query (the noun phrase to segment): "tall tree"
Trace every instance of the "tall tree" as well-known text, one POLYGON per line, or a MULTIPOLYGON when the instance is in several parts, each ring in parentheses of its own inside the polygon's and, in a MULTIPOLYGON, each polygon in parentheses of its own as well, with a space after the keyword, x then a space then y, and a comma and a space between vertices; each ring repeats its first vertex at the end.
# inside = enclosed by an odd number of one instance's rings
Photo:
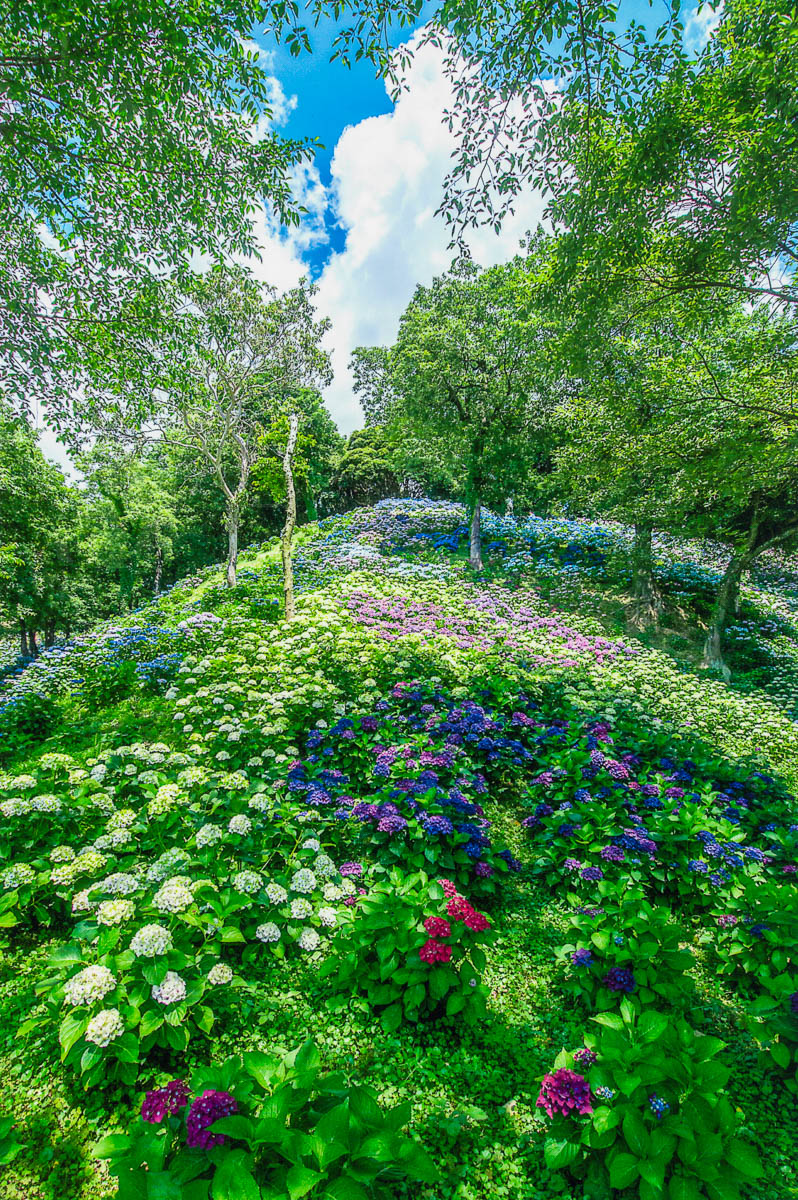
POLYGON ((468 260, 460 260, 447 275, 436 278, 429 287, 419 287, 402 317, 392 359, 392 383, 398 398, 391 410, 409 421, 420 439, 428 439, 456 472, 469 510, 470 563, 474 569, 482 569, 480 515, 482 502, 504 502, 519 484, 544 422, 548 402, 542 397, 547 328, 535 306, 534 289, 522 260, 483 272, 468 260))
POLYGON ((196 275, 174 288, 168 323, 161 322, 151 343, 140 337, 135 359, 124 353, 118 362, 102 362, 98 391, 92 393, 88 419, 110 437, 159 443, 195 454, 224 496, 228 547, 226 575, 228 586, 235 586, 241 512, 254 467, 262 452, 261 435, 276 411, 284 409, 288 396, 331 379, 329 359, 319 343, 329 327, 327 319, 316 320, 313 300, 316 288, 303 282, 282 295, 257 283, 242 267, 215 267, 204 275, 196 275), (163 329, 168 328, 168 340, 162 340, 163 329))

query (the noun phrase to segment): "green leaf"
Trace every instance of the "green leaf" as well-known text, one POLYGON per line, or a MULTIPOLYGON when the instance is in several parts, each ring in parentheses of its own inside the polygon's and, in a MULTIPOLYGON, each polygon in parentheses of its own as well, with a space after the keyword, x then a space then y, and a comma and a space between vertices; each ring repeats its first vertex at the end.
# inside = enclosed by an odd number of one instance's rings
POLYGON ((650 1145, 649 1136, 641 1115, 633 1111, 628 1111, 624 1117, 622 1123, 622 1129, 624 1137, 631 1151, 639 1158, 644 1158, 648 1155, 650 1145))
POLYGON ((613 1188, 622 1189, 631 1185, 638 1177, 637 1159, 630 1154, 620 1153, 614 1157, 610 1167, 610 1181, 613 1188))
POLYGON ((324 1200, 369 1200, 369 1193, 357 1182, 342 1175, 327 1186, 323 1195, 324 1200))
POLYGON ((669 1200, 702 1200, 702 1190, 696 1179, 682 1174, 674 1174, 670 1180, 668 1192, 669 1200))
POLYGON ((548 1138, 544 1142, 544 1158, 547 1167, 552 1170, 556 1170, 565 1168, 572 1164, 580 1155, 580 1147, 578 1142, 548 1138))
POLYGON ((600 1013, 590 1018, 597 1023, 613 1030, 620 1031, 624 1029, 624 1024, 623 1020, 618 1014, 612 1013, 600 1013))
POLYGON ((384 1010, 381 1016, 381 1024, 386 1033, 393 1033, 401 1024, 403 1014, 402 1005, 398 1003, 394 1003, 384 1010))
POLYGON ((750 1178, 760 1178, 763 1174, 763 1169, 758 1155, 755 1149, 749 1144, 740 1140, 735 1139, 730 1141, 727 1147, 727 1156, 729 1163, 743 1174, 750 1178))
POLYGON ((59 1039, 62 1049, 61 1057, 63 1061, 71 1049, 84 1033, 88 1025, 89 1019, 88 1015, 72 1013, 68 1013, 62 1022, 59 1031, 59 1039))
MULTIPOLYGON (((286 1177, 286 1186, 290 1200, 298 1200, 314 1188, 325 1176, 321 1173, 310 1169, 298 1163, 292 1166, 286 1177)), ((229 1200, 237 1200, 234 1196, 229 1200)))
POLYGON ((211 1184, 211 1194, 214 1200, 260 1200, 260 1189, 251 1172, 253 1160, 250 1154, 242 1150, 231 1150, 226 1153, 216 1171, 211 1184))
POLYGON ((643 1042, 648 1043, 655 1041, 664 1033, 668 1026, 668 1018, 665 1014, 652 1010, 646 1010, 642 1015, 638 1023, 637 1030, 638 1035, 643 1042))

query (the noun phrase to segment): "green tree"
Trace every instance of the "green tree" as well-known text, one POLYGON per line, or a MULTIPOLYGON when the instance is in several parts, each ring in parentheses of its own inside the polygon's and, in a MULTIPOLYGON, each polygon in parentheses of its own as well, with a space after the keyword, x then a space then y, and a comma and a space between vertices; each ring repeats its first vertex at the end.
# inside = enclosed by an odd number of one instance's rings
POLYGON ((216 257, 253 250, 252 212, 263 202, 285 223, 299 219, 288 182, 291 168, 312 153, 311 145, 279 138, 271 122, 274 86, 259 51, 247 40, 269 12, 262 0, 176 0, 152 3, 93 0, 0 0, 0 211, 4 233, 0 245, 0 375, 7 394, 24 407, 37 395, 47 400, 56 419, 70 406, 68 383, 80 376, 98 322, 133 340, 136 332, 119 317, 132 289, 149 300, 139 319, 149 328, 158 317, 160 282, 198 251, 216 257))
POLYGON ((331 377, 329 358, 319 345, 330 324, 326 319, 316 320, 313 299, 316 288, 303 282, 282 295, 257 283, 242 267, 218 267, 174 287, 168 324, 157 325, 153 341, 139 340, 137 356, 131 357, 124 346, 116 362, 112 345, 87 411, 89 421, 105 434, 123 441, 148 441, 195 455, 224 496, 228 542, 226 574, 228 586, 235 586, 241 514, 252 472, 263 452, 262 434, 278 412, 283 412, 290 397, 331 377))
POLYGON ((392 359, 392 382, 397 398, 392 407, 392 420, 409 421, 415 434, 453 470, 469 510, 471 566, 482 568, 480 514, 483 502, 503 504, 521 484, 545 422, 548 401, 544 397, 544 364, 548 331, 536 305, 531 276, 522 260, 482 272, 468 260, 460 260, 447 275, 436 278, 430 287, 419 287, 402 317, 392 359))

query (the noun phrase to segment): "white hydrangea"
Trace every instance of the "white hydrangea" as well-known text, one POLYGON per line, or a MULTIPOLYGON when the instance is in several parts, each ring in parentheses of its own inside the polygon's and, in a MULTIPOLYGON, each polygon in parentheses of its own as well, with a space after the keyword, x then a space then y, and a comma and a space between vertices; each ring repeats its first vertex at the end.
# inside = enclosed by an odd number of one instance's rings
POLYGON ((344 893, 342 888, 333 883, 328 883, 323 886, 322 894, 324 899, 329 902, 334 902, 343 898, 344 893))
POLYGON ((153 985, 151 992, 152 998, 162 1005, 168 1005, 181 1002, 186 998, 187 990, 185 982, 179 974, 171 970, 166 973, 163 982, 159 985, 153 985))
POLYGON ((337 915, 335 910, 330 907, 322 907, 319 911, 318 916, 321 923, 323 926, 330 928, 334 927, 337 923, 337 915))
POLYGON ((71 1006, 89 1005, 102 1001, 116 986, 117 981, 111 970, 102 965, 89 965, 67 981, 64 987, 64 1001, 71 1006))
POLYGON ((221 841, 224 835, 222 829, 211 823, 206 823, 196 832, 196 844, 199 849, 214 845, 221 841))
POLYGON ((307 838, 302 844, 302 850, 309 850, 315 853, 320 850, 320 842, 315 838, 307 838))
POLYGON ((121 1036, 125 1030, 124 1023, 118 1009, 103 1010, 90 1021, 84 1036, 87 1041, 104 1048, 108 1046, 110 1042, 121 1036))
POLYGON ((110 817, 108 824, 108 828, 109 832, 115 832, 123 829, 127 829, 135 823, 136 819, 136 812, 132 809, 127 808, 116 811, 110 817))
POLYGON ((31 800, 30 804, 33 811, 41 812, 50 814, 55 813, 59 813, 62 809, 61 801, 54 795, 47 794, 35 797, 31 800))
POLYGON ((99 924, 107 926, 117 926, 131 919, 135 913, 135 906, 132 901, 125 899, 102 901, 98 906, 96 917, 99 924))
POLYGON ((228 824, 228 829, 230 833, 246 836, 250 831, 252 827, 252 822, 245 814, 239 814, 232 817, 228 824))
POLYGON ((238 873, 234 876, 232 881, 235 888, 242 893, 249 895, 255 895, 260 889, 263 882, 262 877, 258 872, 250 870, 245 870, 238 873))
POLYGON ((319 933, 313 927, 306 927, 301 932, 298 941, 301 948, 306 951, 312 951, 318 948, 320 941, 319 933))
POLYGON ((33 882, 35 878, 35 873, 32 867, 25 863, 16 863, 6 869, 2 876, 3 887, 7 889, 12 889, 27 885, 33 882))
POLYGON ((280 940, 281 932, 278 926, 273 922, 266 922, 257 927, 255 936, 259 940, 265 943, 274 943, 280 940))
POLYGON ((92 849, 80 853, 74 861, 74 865, 77 873, 95 874, 101 870, 106 866, 107 859, 104 855, 92 849))
POLYGON ((181 869, 185 870, 189 865, 191 860, 189 854, 178 847, 173 847, 161 855, 148 869, 146 878, 149 883, 160 883, 177 874, 181 869))
POLYGON ((104 764, 97 764, 89 773, 91 778, 98 783, 102 783, 105 779, 108 772, 108 767, 104 764))
POLYGON ((341 883, 340 887, 345 896, 351 896, 356 894, 357 890, 356 886, 352 879, 348 878, 344 878, 341 883))
POLYGON ((29 774, 25 774, 8 779, 7 786, 9 790, 21 790, 19 791, 31 790, 36 787, 37 782, 35 776, 29 774))
POLYGON ((212 985, 225 985, 231 982, 233 975, 231 968, 227 964, 217 963, 212 967, 207 976, 208 982, 212 985))
POLYGON ((176 879, 169 879, 153 896, 153 906, 163 913, 179 914, 186 911, 193 904, 193 896, 191 890, 183 883, 176 879))
POLYGON ((296 871, 291 880, 290 887, 292 891, 307 894, 313 891, 317 885, 317 879, 315 874, 310 870, 306 868, 302 868, 296 871))
POLYGON ((171 933, 161 925, 153 923, 145 926, 135 934, 130 944, 130 950, 137 957, 155 957, 165 954, 173 948, 173 941, 171 933))
POLYGON ((138 880, 133 874, 127 873, 115 873, 107 877, 96 886, 96 890, 101 890, 116 896, 121 896, 128 895, 138 890, 140 885, 138 880))
POLYGON ((313 910, 310 902, 303 898, 295 898, 291 904, 291 915, 296 919, 304 919, 310 916, 313 910))
POLYGON ((75 857, 75 852, 72 847, 65 845, 57 845, 50 853, 49 857, 51 862, 56 863, 66 863, 72 861, 75 857))
POLYGON ((26 814, 30 809, 30 802, 20 797, 14 797, 0 803, 0 814, 7 819, 9 819, 26 814))
POLYGON ((259 794, 250 798, 248 802, 248 807, 253 810, 262 813, 268 811, 271 806, 271 801, 265 795, 259 794))
POLYGON ((89 889, 84 889, 73 896, 71 907, 72 912, 76 914, 81 913, 92 911, 93 904, 89 897, 89 889))
POLYGON ((286 889, 279 884, 272 882, 267 885, 265 890, 270 902, 275 905, 284 903, 288 897, 288 893, 286 889))
POLYGON ((332 859, 327 855, 323 853, 317 856, 314 865, 314 870, 323 878, 329 878, 337 873, 337 869, 332 859))

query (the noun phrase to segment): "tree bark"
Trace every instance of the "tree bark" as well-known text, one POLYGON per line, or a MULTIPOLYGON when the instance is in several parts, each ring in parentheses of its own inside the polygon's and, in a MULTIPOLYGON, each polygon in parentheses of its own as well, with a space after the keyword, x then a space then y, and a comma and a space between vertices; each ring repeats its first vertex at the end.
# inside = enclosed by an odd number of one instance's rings
POLYGON ((237 578, 238 537, 240 518, 240 505, 234 500, 228 499, 226 507, 226 523, 228 534, 228 549, 226 569, 226 585, 231 588, 236 586, 237 578))
POLYGON ((731 678, 731 672, 723 657, 723 636, 730 616, 735 610, 742 575, 754 558, 754 552, 747 550, 732 557, 722 578, 713 608, 712 615, 704 645, 704 664, 709 668, 719 671, 726 682, 731 678))
POLYGON ((45 646, 50 647, 54 644, 55 638, 55 632, 56 628, 55 624, 55 620, 48 620, 45 625, 44 638, 45 636, 45 646))
POLYGON ((483 570, 481 532, 481 498, 477 493, 473 500, 473 507, 471 515, 469 538, 469 560, 472 568, 479 571, 483 570))
POLYGON ((632 553, 633 569, 633 590, 632 623, 639 628, 643 628, 657 625, 662 608, 661 596, 655 582, 652 558, 652 524, 645 522, 641 522, 634 525, 634 541, 632 553))
POLYGON ((162 576, 163 564, 163 556, 161 547, 157 544, 155 557, 156 561, 154 581, 154 596, 157 597, 160 595, 160 585, 162 576))
POLYGON ((36 639, 36 633, 35 629, 30 629, 28 632, 28 636, 29 652, 32 657, 38 657, 39 653, 39 648, 36 639))
POLYGON ((29 657, 29 650, 26 626, 24 621, 20 620, 20 652, 23 657, 29 657))
POLYGON ((286 518, 281 538, 281 550, 284 578, 284 592, 285 620, 290 621, 296 617, 292 555, 292 539, 297 517, 296 494, 293 476, 292 463, 298 439, 299 417, 294 411, 289 417, 289 433, 282 464, 284 473, 286 492, 286 518))

